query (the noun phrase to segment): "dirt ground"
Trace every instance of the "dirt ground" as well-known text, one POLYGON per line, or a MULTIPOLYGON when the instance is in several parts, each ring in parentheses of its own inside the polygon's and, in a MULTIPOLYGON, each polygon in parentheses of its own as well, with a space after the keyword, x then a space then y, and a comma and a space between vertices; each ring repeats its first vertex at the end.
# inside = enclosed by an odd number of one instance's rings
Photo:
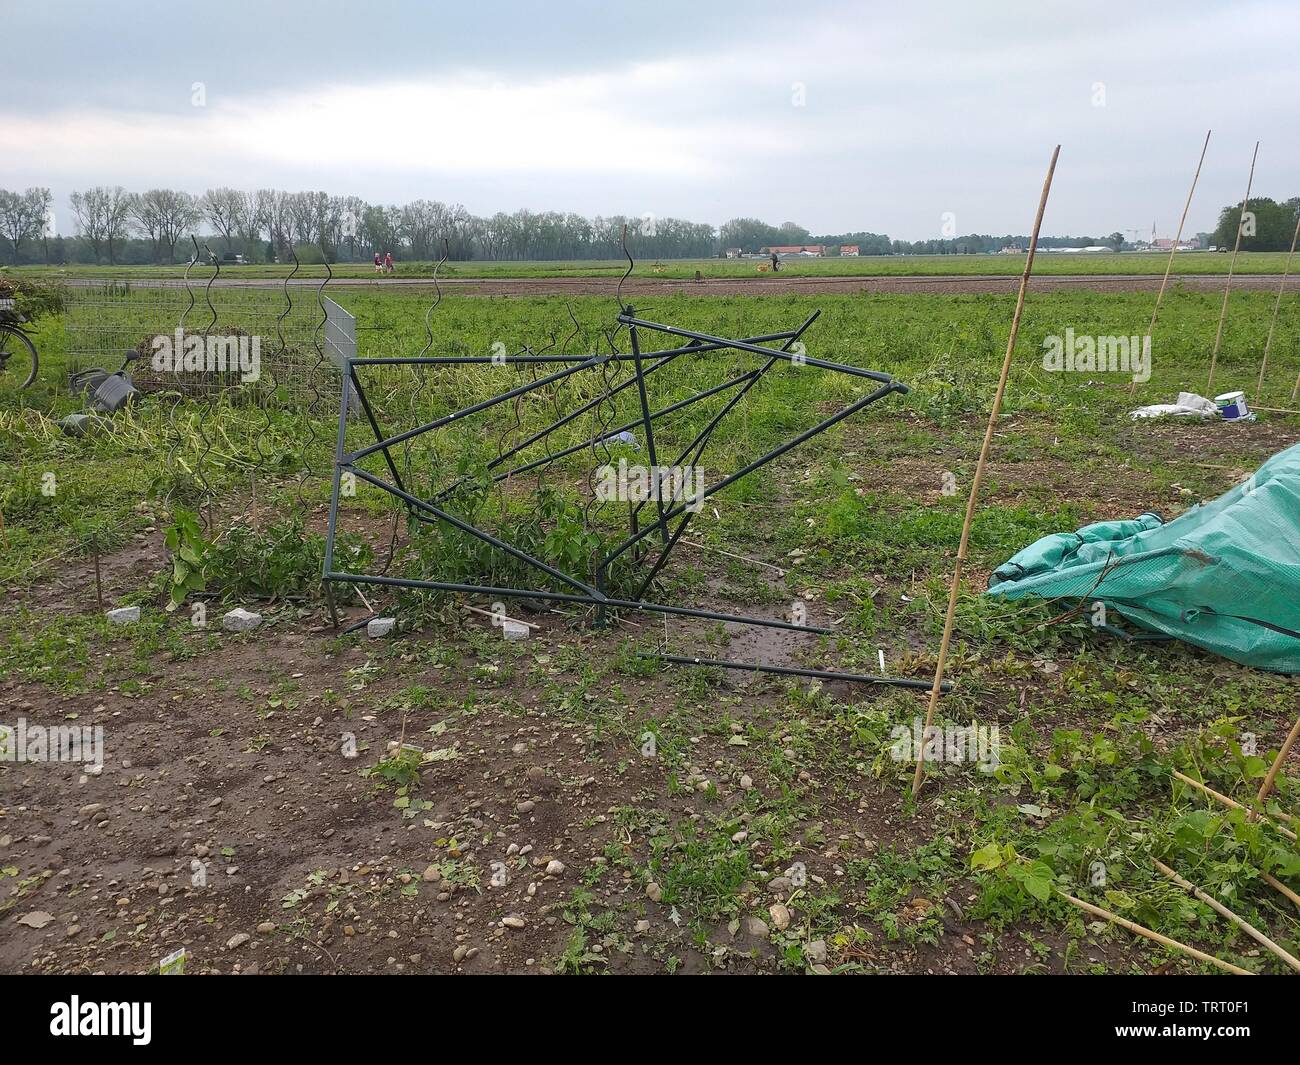
MULTIPOLYGON (((237 637, 212 627, 182 635, 192 654, 150 649, 141 660, 126 635, 91 643, 84 666, 103 686, 68 696, 12 675, 0 681, 0 719, 104 727, 106 756, 102 771, 75 764, 6 766, 0 796, 0 972, 146 972, 183 946, 192 972, 757 972, 783 969, 783 942, 814 966, 852 964, 873 972, 1060 972, 1069 950, 1052 934, 993 929, 967 916, 975 886, 911 876, 897 902, 901 931, 834 945, 809 940, 808 894, 786 875, 793 854, 812 890, 841 891, 877 857, 943 844, 942 802, 906 811, 904 788, 825 755, 815 714, 792 717, 783 681, 741 673, 724 675, 718 687, 693 685, 697 672, 666 669, 584 675, 587 664, 617 657, 622 639, 651 633, 663 620, 639 615, 603 633, 560 613, 524 614, 537 628, 526 642, 506 643, 486 618, 466 612, 401 639, 338 638, 318 604, 277 603, 258 632, 237 637), (731 886, 707 884, 710 855, 697 856, 707 892, 732 890, 751 915, 695 928, 646 881, 650 837, 669 829, 688 852, 690 826, 728 821, 766 878, 731 886), (359 773, 402 738, 430 754, 419 788, 405 795, 359 773), (647 723, 671 720, 678 731, 673 766, 637 754, 647 723), (768 807, 794 808, 797 839, 767 838, 768 807), (785 942, 779 914, 795 921, 785 942)), ((995 463, 989 474, 1012 501, 1029 481, 1068 484, 1102 517, 1141 510, 1145 499, 1121 478, 1082 479, 1068 468, 995 463)), ((22 593, 22 603, 51 619, 70 613, 94 614, 93 571, 83 563, 22 593)), ((107 600, 149 583, 168 558, 156 528, 104 561, 107 600)), ((733 640, 722 657, 796 660, 794 636, 767 631, 733 640)), ((1074 964, 1122 970, 1146 953, 1127 938, 1088 941, 1074 964)), ((1041 676, 1030 676, 988 713, 1009 725, 1018 706, 1051 700, 1041 676)), ((1150 456, 1215 446, 1188 427, 1172 426, 1144 443, 1150 456)), ((708 652, 718 637, 712 624, 673 619, 672 632, 708 652)), ((1250 428, 1261 455, 1288 444, 1295 434, 1263 424, 1250 428)), ((933 475, 898 459, 890 466, 893 483, 933 487, 933 475)), ((834 625, 838 614, 813 595, 808 622, 834 625)), ((827 693, 842 701, 863 697, 843 684, 829 684, 827 693)), ((778 617, 782 606, 766 602, 737 608, 778 617)), ((724 570, 700 559, 694 562, 716 586, 724 570)), ((382 545, 387 522, 376 522, 368 536, 382 545)))

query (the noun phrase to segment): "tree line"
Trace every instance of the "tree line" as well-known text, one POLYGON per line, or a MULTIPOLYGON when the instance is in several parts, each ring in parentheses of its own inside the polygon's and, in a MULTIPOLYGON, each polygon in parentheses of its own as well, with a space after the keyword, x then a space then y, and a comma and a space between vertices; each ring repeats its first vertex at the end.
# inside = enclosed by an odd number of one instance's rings
MULTIPOLYGON (((334 196, 323 191, 243 190, 219 186, 200 195, 160 187, 135 194, 119 186, 96 186, 72 192, 69 198, 77 235, 65 237, 53 223, 51 190, 36 186, 21 192, 0 189, 0 243, 12 263, 169 264, 191 258, 193 233, 220 258, 242 257, 249 262, 287 261, 294 253, 304 262, 361 261, 390 252, 399 259, 432 260, 445 250, 452 260, 563 260, 620 258, 624 225, 633 255, 640 260, 706 258, 734 250, 753 255, 768 247, 821 245, 834 255, 842 245, 857 246, 861 255, 990 253, 1029 243, 1026 235, 975 234, 906 242, 868 231, 818 235, 791 221, 775 226, 753 218, 733 218, 719 227, 670 217, 613 215, 589 218, 573 213, 521 210, 477 217, 461 205, 419 198, 402 205, 371 204, 356 196, 334 196)), ((1288 249, 1300 206, 1300 197, 1280 203, 1264 198, 1252 198, 1242 245, 1247 251, 1288 249)), ((1043 237, 1039 243, 1045 248, 1090 245, 1126 246, 1122 233, 1105 236, 1043 237)), ((1231 245, 1241 208, 1231 206, 1222 210, 1214 241, 1231 245)))

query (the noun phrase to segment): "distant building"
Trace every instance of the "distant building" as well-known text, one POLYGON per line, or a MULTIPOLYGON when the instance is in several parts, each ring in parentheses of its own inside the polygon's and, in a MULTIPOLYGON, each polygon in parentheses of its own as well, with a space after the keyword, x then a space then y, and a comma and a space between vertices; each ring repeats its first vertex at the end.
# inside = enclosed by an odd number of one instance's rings
POLYGON ((1018 244, 1013 244, 1002 247, 997 254, 1002 254, 1009 255, 1014 254, 1018 255, 1026 253, 1026 249, 1018 244))
POLYGON ((824 256, 827 247, 823 245, 805 245, 795 246, 771 246, 761 249, 764 254, 776 254, 780 256, 800 255, 811 256, 824 256))
POLYGON ((860 246, 856 245, 841 245, 839 251, 840 256, 845 256, 856 257, 860 255, 860 246))
POLYGON ((743 253, 743 249, 739 248, 730 248, 726 250, 726 258, 731 259, 738 259, 742 257, 743 253))
MULTIPOLYGON (((1171 238, 1154 238, 1151 246, 1155 249, 1164 251, 1168 251, 1174 248, 1175 241, 1171 238)), ((1177 250, 1197 250, 1201 247, 1199 239, 1195 238, 1179 241, 1177 245, 1177 250)))

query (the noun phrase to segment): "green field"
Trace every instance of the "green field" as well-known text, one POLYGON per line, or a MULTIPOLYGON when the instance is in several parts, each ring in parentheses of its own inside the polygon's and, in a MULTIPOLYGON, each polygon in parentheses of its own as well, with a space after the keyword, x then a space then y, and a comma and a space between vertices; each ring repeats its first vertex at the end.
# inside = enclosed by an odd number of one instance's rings
MULTIPOLYGON (((1013 255, 880 256, 783 259, 779 277, 1014 276, 1023 270, 1024 257, 1013 255)), ((439 276, 451 278, 620 278, 627 267, 623 260, 565 261, 446 263, 439 276)), ((1061 253, 1041 251, 1035 261, 1035 273, 1049 275, 1164 275, 1168 254, 1138 253, 1061 253)), ((698 270, 706 278, 743 278, 773 275, 759 272, 767 260, 702 260, 636 261, 633 278, 692 279, 698 270)), ((67 277, 183 277, 184 266, 72 266, 64 267, 22 267, 9 270, 16 275, 67 277)), ((1174 274, 1226 274, 1230 255, 1183 251, 1174 258, 1174 274)), ((1235 272, 1243 274, 1282 274, 1288 256, 1282 252, 1251 252, 1239 254, 1235 272)), ((222 265, 222 276, 259 279, 287 277, 293 266, 259 264, 239 265, 222 265)), ((333 265, 334 276, 342 278, 377 277, 370 263, 339 263, 333 265)), ((398 262, 396 277, 431 277, 434 263, 426 262, 398 262)), ((307 273, 319 272, 320 267, 303 267, 307 273)))
MULTIPOLYGON (((1177 290, 1168 296, 1154 343, 1152 377, 1130 397, 1125 374, 1045 372, 1043 338, 1064 333, 1130 336, 1145 331, 1150 295, 1059 292, 1030 295, 972 543, 941 723, 997 726, 1002 746, 998 770, 936 763, 919 798, 908 796, 911 767, 890 758, 893 728, 909 728, 925 703, 912 692, 657 667, 637 651, 781 658, 830 669, 931 676, 963 510, 1013 311, 1011 296, 650 297, 636 304, 642 316, 720 335, 753 335, 792 327, 817 309, 806 354, 893 373, 913 390, 876 405, 710 500, 656 594, 664 600, 778 617, 794 599, 838 623, 837 636, 757 648, 716 625, 633 615, 597 630, 582 616, 534 615, 545 630, 516 645, 448 598, 370 590, 409 629, 399 641, 332 637, 316 577, 339 395, 325 374, 308 408, 149 396, 102 434, 72 440, 54 422, 83 405, 63 387, 67 335, 57 316, 36 323, 45 373, 29 394, 0 388, 0 497, 6 537, 0 556, 0 664, 15 697, 98 720, 104 702, 171 730, 234 771, 225 806, 257 806, 257 781, 301 776, 303 813, 228 845, 257 860, 274 921, 332 947, 334 901, 395 931, 356 967, 423 950, 419 870, 434 861, 458 911, 490 926, 506 911, 486 883, 491 859, 523 830, 493 833, 483 820, 533 794, 510 751, 531 744, 562 794, 536 832, 539 852, 561 840, 568 869, 553 901, 554 929, 529 913, 528 949, 549 972, 706 971, 727 959, 765 971, 1209 972, 1213 969, 1080 915, 1059 894, 1076 894, 1254 972, 1281 972, 1279 962, 1153 870, 1153 856, 1170 862, 1293 951, 1300 939, 1296 909, 1261 880, 1261 872, 1300 884, 1300 857, 1269 825, 1220 809, 1171 778, 1178 768, 1247 803, 1296 712, 1295 684, 1174 644, 1132 644, 1094 632, 1064 604, 1016 607, 981 597, 987 572, 1034 539, 1094 520, 1179 510, 1222 492, 1300 435, 1300 418, 1205 426, 1128 420, 1133 406, 1203 389, 1221 296, 1177 290), (365 814, 364 836, 383 834, 392 876, 361 899, 358 873, 329 889, 277 833, 298 843, 298 819, 342 805, 365 814), (175 613, 163 610, 178 553, 161 542, 191 511, 208 586, 175 613), (187 614, 196 598, 218 611, 254 602, 271 617, 275 641, 195 632, 187 614), (321 720, 337 731, 375 722, 364 758, 317 771, 335 739, 304 742, 321 720), (92 558, 105 560, 109 605, 142 605, 136 629, 110 629, 95 605, 92 558), (382 752, 400 736, 440 752, 421 777, 382 752), (785 928, 765 888, 802 863, 815 878, 781 895, 794 917, 785 928), (757 919, 753 957, 733 945, 757 919), (637 754, 649 730, 657 740, 655 762, 637 754)), ((349 289, 334 296, 356 315, 361 356, 542 350, 606 351, 611 299, 445 297, 427 321, 419 292, 349 289)), ((574 561, 626 529, 626 511, 586 506, 590 450, 460 502, 481 521, 557 562, 574 561)), ((720 427, 702 461, 711 481, 863 394, 860 381, 782 365, 720 427)), ((399 460, 421 490, 481 471, 498 449, 603 388, 594 374, 418 439, 399 460)), ((342 524, 374 571, 398 536, 391 572, 470 579, 518 577, 465 539, 406 530, 385 496, 364 486, 344 503, 342 524)), ((1253 390, 1274 296, 1263 292, 1234 295, 1213 391, 1244 387, 1255 405, 1287 407, 1300 367, 1300 307, 1283 305, 1264 393, 1253 390)), ((380 419, 391 429, 411 426, 530 380, 527 368, 480 366, 366 373, 380 419)), ((790 272, 1014 272, 1012 258, 801 261, 790 272)), ((652 403, 662 405, 756 365, 754 355, 700 356, 653 377, 652 403)), ((1159 272, 1161 257, 1043 257, 1042 270, 1159 272)), ((128 935, 79 959, 112 970, 148 967, 149 945, 128 935)), ((637 413, 633 388, 597 422, 580 418, 556 436, 567 444, 637 413)), ((688 443, 717 404, 666 421, 657 439, 662 453, 688 443)), ((492 277, 616 271, 615 264, 497 264, 492 277)), ((1300 780, 1292 765, 1279 779, 1272 810, 1298 810, 1300 780)), ((87 910, 85 939, 98 943, 118 918, 87 910)), ((1186 255, 1178 267, 1223 268, 1224 256, 1186 255)), ((1276 269, 1281 257, 1254 255, 1240 265, 1256 273, 1276 269)), ((353 422, 347 440, 359 448, 369 433, 353 422)), ((19 854, 22 878, 41 871, 19 854)))

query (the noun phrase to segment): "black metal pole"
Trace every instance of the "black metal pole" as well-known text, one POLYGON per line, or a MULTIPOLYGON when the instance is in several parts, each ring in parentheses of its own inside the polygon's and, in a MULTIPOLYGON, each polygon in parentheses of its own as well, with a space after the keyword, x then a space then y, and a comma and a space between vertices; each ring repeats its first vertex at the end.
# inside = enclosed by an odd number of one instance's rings
MULTIPOLYGON (((790 362, 796 357, 791 354, 737 340, 731 340, 693 331, 643 320, 626 313, 619 315, 618 320, 630 328, 634 326, 661 331, 671 335, 687 337, 710 343, 720 343, 724 346, 770 356, 775 355, 790 362)), ((827 369, 884 383, 893 382, 892 376, 879 371, 872 371, 806 356, 800 356, 801 364, 827 369)))
POLYGON ((479 539, 521 561, 583 592, 597 601, 604 598, 594 589, 573 577, 524 552, 487 532, 407 492, 387 483, 363 470, 352 468, 355 475, 380 488, 399 496, 412 506, 426 511, 466 533, 479 539))
POLYGON ((350 459, 355 462, 371 454, 449 424, 454 421, 479 412, 535 389, 562 379, 580 371, 609 361, 609 356, 595 356, 585 361, 495 396, 466 408, 451 413, 433 421, 379 441, 352 454, 350 459))
MULTIPOLYGON (((404 487, 396 465, 390 453, 387 442, 383 440, 382 431, 374 414, 354 368, 354 364, 350 364, 349 370, 352 382, 357 391, 358 398, 369 423, 376 438, 380 442, 369 450, 382 450, 387 464, 396 484, 400 487, 404 487)), ((346 407, 344 404, 341 418, 345 420, 346 416, 346 407)), ((344 403, 346 403, 346 388, 344 388, 344 403)))
MULTIPOLYGON (((707 498, 790 450, 831 427, 859 410, 893 392, 907 390, 905 386, 894 381, 876 390, 837 413, 770 451, 701 493, 700 498, 707 498)), ((634 534, 613 550, 605 559, 606 566, 630 548, 652 530, 652 525, 634 534)), ((670 520, 681 514, 689 504, 681 504, 664 516, 670 520)))
MULTIPOLYGON (((550 462, 585 449, 593 445, 642 424, 642 419, 637 418, 556 452, 551 453, 514 468, 506 473, 494 475, 494 481, 524 473, 550 462)), ((751 370, 740 376, 726 381, 651 413, 651 419, 664 417, 701 400, 744 383, 759 371, 751 370)), ((630 385, 636 383, 630 379, 626 384, 630 385)))
POLYGON ((650 468, 650 478, 658 515, 658 525, 663 543, 668 544, 669 534, 664 518, 664 507, 659 482, 659 470, 653 428, 653 421, 650 412, 637 330, 635 326, 630 326, 629 331, 630 342, 634 360, 635 372, 642 417, 643 431, 645 435, 650 468))
POLYGON ((835 631, 824 627, 801 625, 779 619, 770 619, 728 614, 709 610, 610 598, 599 600, 589 596, 543 590, 465 584, 342 572, 325 574, 326 579, 346 583, 362 583, 509 598, 520 598, 581 604, 588 606, 685 616, 719 622, 779 629, 818 635, 836 635, 835 631))
MULTIPOLYGON (((660 660, 675 664, 722 668, 828 680, 836 680, 894 686, 929 691, 933 685, 932 681, 909 678, 899 678, 849 673, 724 660, 716 660, 647 652, 638 652, 637 658, 660 660)), ((950 692, 952 684, 944 681, 941 690, 950 692)))
MULTIPOLYGON (((692 464, 697 463, 711 435, 721 421, 740 401, 760 378, 773 367, 778 360, 774 354, 758 371, 750 371, 752 375, 739 392, 728 400, 709 422, 683 450, 676 460, 674 465, 681 467, 692 450, 698 448, 698 453, 692 464)), ((815 310, 781 348, 785 350, 801 336, 813 323, 821 312, 815 310)), ((634 532, 636 527, 636 518, 645 502, 641 501, 635 506, 632 517, 634 532)), ((651 577, 661 568, 667 556, 666 551, 656 564, 651 577)), ((690 520, 689 516, 683 519, 683 524, 673 538, 677 539, 685 525, 690 520)), ((649 586, 647 581, 642 590, 649 586)))

